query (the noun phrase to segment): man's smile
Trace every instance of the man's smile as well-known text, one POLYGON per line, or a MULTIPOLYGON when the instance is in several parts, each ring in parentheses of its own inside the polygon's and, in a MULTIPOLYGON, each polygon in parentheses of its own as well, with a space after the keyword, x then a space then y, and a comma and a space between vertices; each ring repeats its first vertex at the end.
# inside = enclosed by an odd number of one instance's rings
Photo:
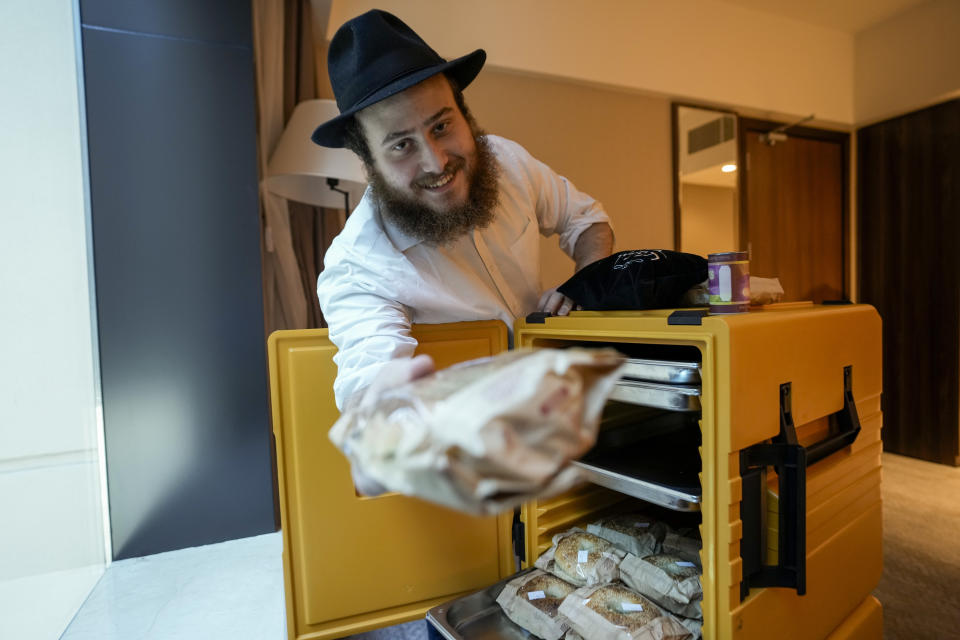
POLYGON ((464 160, 460 158, 455 158, 449 161, 441 174, 432 174, 421 177, 414 182, 414 186, 419 189, 428 193, 435 194, 445 193, 453 188, 458 181, 457 178, 462 174, 466 164, 464 160))
POLYGON ((422 184, 422 187, 431 190, 440 188, 448 184, 455 176, 455 172, 446 172, 434 181, 422 184))

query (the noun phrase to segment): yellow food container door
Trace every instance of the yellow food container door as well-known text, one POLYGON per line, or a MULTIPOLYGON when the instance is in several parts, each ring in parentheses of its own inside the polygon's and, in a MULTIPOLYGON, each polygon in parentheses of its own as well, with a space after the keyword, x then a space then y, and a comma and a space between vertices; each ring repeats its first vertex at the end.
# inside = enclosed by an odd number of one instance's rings
MULTIPOLYGON (((336 351, 324 330, 275 331, 268 340, 273 429, 276 440, 288 638, 318 640, 343 636, 421 618, 430 607, 496 582, 514 571, 510 529, 512 513, 498 517, 476 518, 393 493, 369 499, 356 495, 346 459, 331 443, 326 434, 339 415, 334 403, 333 384, 337 370, 332 358, 336 351)), ((419 343, 418 353, 431 354, 440 368, 463 360, 492 355, 507 349, 507 330, 501 322, 491 321, 415 326, 413 334, 419 343)))

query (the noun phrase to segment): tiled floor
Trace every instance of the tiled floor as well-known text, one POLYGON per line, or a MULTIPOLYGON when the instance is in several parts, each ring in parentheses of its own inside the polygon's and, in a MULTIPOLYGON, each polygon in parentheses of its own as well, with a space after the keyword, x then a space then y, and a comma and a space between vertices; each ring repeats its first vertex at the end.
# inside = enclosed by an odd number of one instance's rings
POLYGON ((19 578, 0 582, 0 640, 55 640, 70 621, 70 617, 80 608, 85 598, 96 585, 104 570, 102 565, 98 565, 19 578))
MULTIPOLYGON (((116 562, 109 567, 61 638, 67 640, 286 640, 280 532, 255 537, 116 562)), ((426 632, 423 620, 355 636, 354 640, 425 640, 426 632)))
MULTIPOLYGON (((61 640, 286 640, 280 533, 277 533, 112 563, 63 635, 61 640)), ((955 499, 960 470, 884 454, 886 573, 877 591, 889 612, 897 612, 893 624, 888 616, 885 639, 949 637, 932 631, 931 618, 937 623, 960 619, 960 603, 945 587, 938 597, 929 597, 932 612, 911 613, 911 607, 897 607, 916 584, 924 595, 930 592, 922 586, 930 579, 907 560, 929 546, 931 557, 952 565, 941 569, 944 584, 956 584, 956 545, 951 536, 960 525, 960 510, 955 499), (935 513, 938 531, 923 548, 918 547, 918 524, 935 513), (899 531, 910 535, 909 553, 905 553, 897 537, 899 531)), ((425 622, 419 621, 355 636, 353 640, 426 640, 425 622)), ((28 617, 42 610, 43 600, 6 591, 6 596, 28 617)), ((27 640, 56 637, 42 634, 44 620, 28 626, 29 635, 4 633, 4 620, 0 619, 0 639, 27 640)), ((57 596, 54 590, 44 595, 48 600, 57 596)))
POLYGON ((179 640, 183 639, 280 640, 285 639, 281 538, 279 532, 245 539, 115 562, 107 570, 61 638, 67 640, 179 640))

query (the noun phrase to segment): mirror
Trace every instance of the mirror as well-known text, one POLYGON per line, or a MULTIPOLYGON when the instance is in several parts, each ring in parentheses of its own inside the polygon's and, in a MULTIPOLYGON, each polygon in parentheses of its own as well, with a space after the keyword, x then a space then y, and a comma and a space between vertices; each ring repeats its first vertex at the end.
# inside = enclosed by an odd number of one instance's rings
POLYGON ((710 253, 741 250, 739 216, 738 179, 738 119, 734 112, 682 105, 674 103, 673 107, 674 191, 674 209, 675 247, 680 251, 706 256, 710 253))

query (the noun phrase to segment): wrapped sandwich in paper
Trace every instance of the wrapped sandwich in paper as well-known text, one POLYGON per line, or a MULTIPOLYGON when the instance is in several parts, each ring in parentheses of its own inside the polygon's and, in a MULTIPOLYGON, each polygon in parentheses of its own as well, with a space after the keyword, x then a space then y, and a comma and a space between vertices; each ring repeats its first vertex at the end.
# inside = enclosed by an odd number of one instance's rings
POLYGON ((586 453, 596 441, 599 419, 605 400, 616 383, 623 360, 615 350, 571 348, 516 351, 456 365, 403 385, 381 390, 344 413, 330 431, 330 438, 356 468, 385 488, 477 515, 498 513, 533 498, 563 492, 579 480, 578 471, 568 463, 586 453))
POLYGON ((674 555, 663 553, 640 558, 629 553, 620 565, 620 577, 624 583, 671 612, 684 617, 702 619, 703 615, 701 606, 702 590, 699 567, 693 562, 674 555))
POLYGON ((564 598, 574 591, 576 587, 550 574, 535 568, 532 572, 523 574, 507 583, 496 600, 510 620, 539 638, 546 640, 559 640, 567 635, 569 628, 564 619, 558 616, 558 609, 564 598))
POLYGON ((613 543, 622 549, 638 557, 642 557, 659 552, 661 543, 667 531, 667 526, 650 516, 642 514, 629 514, 605 518, 592 523, 587 526, 587 531, 613 543))
POLYGON ((690 640, 691 634, 678 620, 646 598, 620 583, 580 588, 566 597, 557 610, 576 634, 587 640, 690 640))
POLYGON ((619 578, 619 564, 627 553, 609 541, 576 527, 569 530, 553 535, 552 546, 536 560, 535 566, 551 573, 574 585, 581 586, 591 586, 608 583, 619 578))

